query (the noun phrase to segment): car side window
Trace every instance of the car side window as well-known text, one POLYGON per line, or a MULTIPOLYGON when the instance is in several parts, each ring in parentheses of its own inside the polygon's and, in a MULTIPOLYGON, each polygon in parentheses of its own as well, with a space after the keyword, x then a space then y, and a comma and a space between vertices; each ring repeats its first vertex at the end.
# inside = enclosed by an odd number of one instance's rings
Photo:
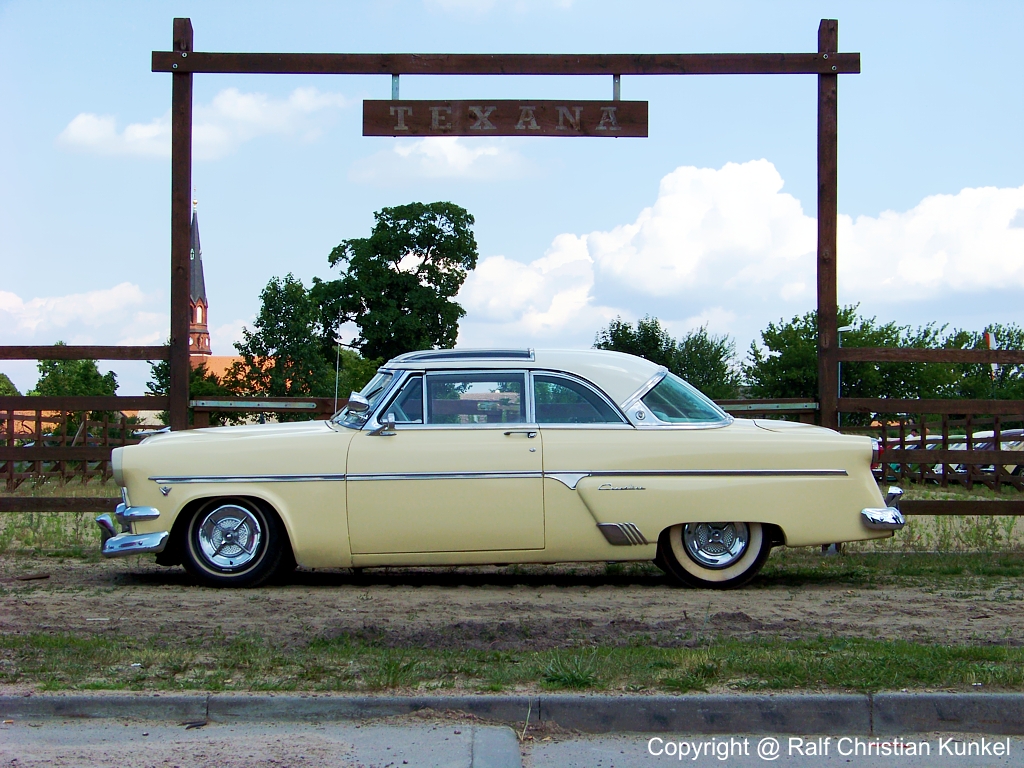
POLYGON ((543 424, 578 424, 623 423, 623 419, 603 398, 590 388, 579 382, 558 376, 535 374, 533 378, 536 416, 536 422, 543 424))
POLYGON ((396 423, 423 424, 423 398, 422 387, 423 377, 417 375, 409 378, 402 387, 400 391, 385 412, 383 421, 389 421, 391 416, 396 423))
POLYGON ((525 397, 525 373, 485 372, 449 373, 427 374, 428 407, 427 414, 428 424, 505 424, 522 423, 526 421, 525 397))

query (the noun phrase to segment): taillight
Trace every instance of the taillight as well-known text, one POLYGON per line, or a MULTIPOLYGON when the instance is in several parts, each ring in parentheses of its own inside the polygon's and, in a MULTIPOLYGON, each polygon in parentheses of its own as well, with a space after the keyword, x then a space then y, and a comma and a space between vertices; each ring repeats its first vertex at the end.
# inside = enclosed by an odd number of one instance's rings
POLYGON ((874 470, 881 469, 882 463, 881 458, 881 454, 884 449, 879 440, 872 438, 872 450, 871 469, 874 470))

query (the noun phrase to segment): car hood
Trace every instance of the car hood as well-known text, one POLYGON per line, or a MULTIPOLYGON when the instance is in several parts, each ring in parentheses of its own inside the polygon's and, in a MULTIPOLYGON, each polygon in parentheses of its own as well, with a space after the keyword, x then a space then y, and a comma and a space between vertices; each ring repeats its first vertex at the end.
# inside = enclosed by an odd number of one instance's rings
POLYGON ((189 442, 205 445, 214 442, 260 438, 287 437, 323 433, 333 430, 327 421, 320 420, 271 424, 261 424, 197 429, 155 434, 146 438, 141 444, 149 446, 158 444, 165 445, 171 443, 178 445, 189 442))

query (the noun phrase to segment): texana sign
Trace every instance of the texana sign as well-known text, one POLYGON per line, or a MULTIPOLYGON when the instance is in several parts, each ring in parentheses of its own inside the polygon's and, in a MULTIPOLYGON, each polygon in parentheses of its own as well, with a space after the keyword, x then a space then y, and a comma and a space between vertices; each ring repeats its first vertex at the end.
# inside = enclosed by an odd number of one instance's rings
POLYGON ((648 137, 648 103, 644 101, 478 101, 364 100, 363 105, 363 136, 553 136, 648 137))

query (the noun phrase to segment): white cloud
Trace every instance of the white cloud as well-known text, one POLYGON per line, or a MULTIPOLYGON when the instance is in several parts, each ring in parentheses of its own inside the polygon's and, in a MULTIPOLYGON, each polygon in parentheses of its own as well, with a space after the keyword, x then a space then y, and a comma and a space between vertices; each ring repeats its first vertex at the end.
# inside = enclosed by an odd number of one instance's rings
MULTIPOLYGON (((296 137, 305 141, 315 140, 323 131, 324 113, 349 106, 352 102, 340 94, 322 92, 314 88, 297 88, 285 99, 275 99, 263 93, 244 93, 235 88, 228 88, 218 93, 209 104, 198 104, 193 109, 193 154, 196 159, 215 159, 231 153, 242 143, 264 135, 279 135, 296 137)), ((119 133, 115 116, 83 113, 76 116, 57 138, 58 143, 69 148, 103 154, 166 157, 170 154, 170 111, 146 123, 130 123, 119 133)))
POLYGON ((36 337, 63 332, 79 334, 85 329, 93 329, 108 325, 118 325, 127 329, 129 320, 141 319, 144 325, 154 317, 164 317, 140 310, 151 301, 137 285, 125 282, 111 288, 56 297, 44 297, 25 300, 11 292, 0 291, 0 324, 2 336, 9 338, 29 336, 36 337))
POLYGON ((838 273, 842 300, 854 301, 863 296, 872 298, 898 293, 906 302, 1009 288, 1024 288, 1024 229, 1015 223, 1024 212, 1024 186, 1017 188, 967 188, 955 195, 937 195, 928 197, 912 209, 902 213, 887 211, 876 217, 839 217, 838 273))
MULTIPOLYGON (((655 202, 629 223, 582 235, 558 234, 544 257, 526 265, 499 255, 483 259, 459 296, 468 313, 463 323, 463 342, 478 344, 513 341, 546 345, 589 344, 595 332, 615 313, 632 320, 647 314, 657 315, 676 334, 705 324, 713 332, 734 334, 741 349, 770 321, 815 308, 816 222, 793 197, 782 191, 783 180, 771 162, 758 160, 715 169, 680 167, 663 178, 655 202)), ((875 310, 901 311, 910 303, 1024 287, 1024 186, 1004 189, 982 188, 929 197, 909 211, 857 217, 840 216, 838 252, 839 298, 842 303, 862 302, 875 310)), ((1021 323, 1023 317, 996 318, 1021 323)))
POLYGON ((356 182, 368 182, 383 185, 400 184, 411 179, 454 179, 487 180, 518 178, 529 171, 528 163, 523 156, 508 147, 506 142, 476 140, 471 143, 464 142, 458 137, 429 137, 420 139, 395 139, 395 144, 389 149, 358 160, 350 168, 349 179, 356 182))
POLYGON ((238 354, 233 343, 242 341, 242 329, 249 324, 244 320, 237 319, 230 322, 209 328, 211 340, 211 348, 214 355, 225 355, 232 356, 238 354))

